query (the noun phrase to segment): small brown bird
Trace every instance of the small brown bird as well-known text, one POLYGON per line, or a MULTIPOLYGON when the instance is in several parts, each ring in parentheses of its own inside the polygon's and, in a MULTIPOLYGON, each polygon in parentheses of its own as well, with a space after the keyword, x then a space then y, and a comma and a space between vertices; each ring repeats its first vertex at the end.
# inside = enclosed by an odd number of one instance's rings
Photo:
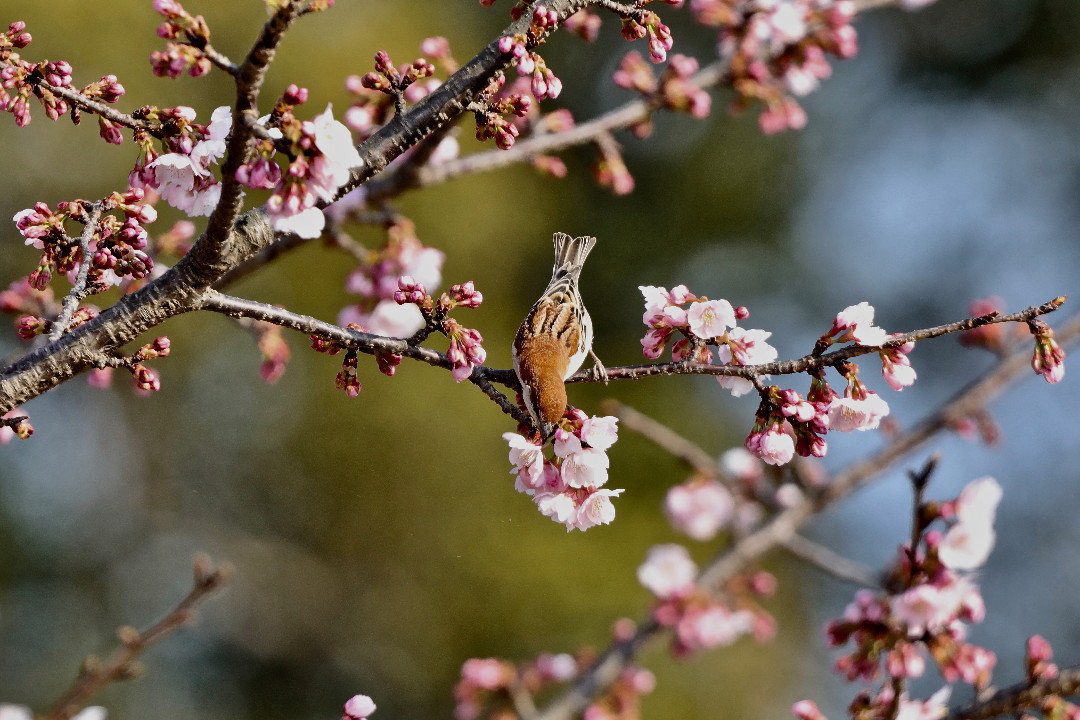
POLYGON ((533 306, 518 330, 513 343, 513 362, 526 406, 535 424, 545 439, 551 434, 554 425, 567 410, 567 397, 564 382, 580 368, 587 355, 591 354, 599 372, 605 374, 603 366, 592 352, 593 330, 592 321, 579 296, 578 283, 583 264, 596 242, 596 238, 586 236, 573 238, 563 233, 554 233, 555 260, 552 277, 544 293, 533 306))

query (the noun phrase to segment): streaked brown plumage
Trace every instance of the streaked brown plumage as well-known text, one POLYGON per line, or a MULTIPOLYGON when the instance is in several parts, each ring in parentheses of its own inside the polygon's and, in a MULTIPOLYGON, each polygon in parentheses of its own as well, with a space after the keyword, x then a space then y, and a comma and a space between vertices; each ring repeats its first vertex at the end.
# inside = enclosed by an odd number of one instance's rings
POLYGON ((564 381, 578 370, 591 350, 593 332, 591 320, 578 295, 578 281, 583 264, 596 242, 595 238, 586 236, 574 238, 562 233, 553 235, 555 262, 552 277, 544 293, 531 309, 516 333, 513 348, 514 368, 522 387, 522 394, 531 416, 545 438, 550 434, 551 426, 563 416, 568 405, 564 381))

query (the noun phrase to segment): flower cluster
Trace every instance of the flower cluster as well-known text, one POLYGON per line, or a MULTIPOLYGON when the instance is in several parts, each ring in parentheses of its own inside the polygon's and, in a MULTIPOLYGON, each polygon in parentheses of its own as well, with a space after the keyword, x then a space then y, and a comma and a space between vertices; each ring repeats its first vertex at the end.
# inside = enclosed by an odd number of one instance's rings
MULTIPOLYGON (((1026 643, 1025 662, 1026 679, 1031 685, 1056 679, 1060 673, 1058 666, 1052 662, 1054 652, 1049 642, 1039 635, 1029 637, 1026 643)), ((1059 695, 1051 694, 1040 699, 1034 706, 1046 718, 1064 718, 1068 720, 1077 720, 1080 716, 1080 706, 1066 700, 1059 695)))
POLYGON ((157 219, 157 211, 146 200, 146 195, 141 188, 132 188, 125 192, 114 192, 96 204, 101 214, 94 223, 87 247, 89 254, 85 255, 80 243, 68 235, 66 228, 67 220, 89 225, 94 204, 78 200, 58 203, 54 212, 44 203, 36 203, 34 207, 18 212, 13 219, 26 244, 42 251, 38 267, 28 278, 29 286, 41 291, 49 285, 55 273, 66 273, 73 285, 80 264, 89 264, 86 291, 91 294, 102 292, 120 283, 123 277, 143 278, 153 270, 154 262, 145 251, 147 244, 147 232, 143 226, 157 219), (109 214, 118 211, 120 215, 109 214))
POLYGON ((441 325, 442 331, 448 336, 450 343, 446 355, 451 364, 451 373, 455 382, 461 382, 469 378, 475 366, 482 365, 486 357, 486 351, 482 346, 483 338, 477 330, 463 327, 460 323, 453 319, 448 318, 442 321, 441 325))
POLYGON ((375 56, 375 70, 364 75, 360 80, 362 87, 385 94, 395 99, 399 97, 404 98, 405 90, 417 82, 432 76, 435 71, 434 65, 423 58, 415 59, 411 64, 403 65, 400 69, 396 68, 385 50, 379 50, 375 56))
POLYGON ((293 233, 304 238, 317 238, 325 227, 325 217, 318 204, 333 202, 339 189, 349 180, 351 171, 362 164, 349 128, 333 118, 332 106, 328 104, 324 112, 309 121, 302 121, 294 115, 293 109, 307 100, 307 89, 289 85, 271 113, 263 121, 268 129, 269 140, 260 141, 251 159, 238 173, 237 179, 254 188, 274 188, 265 208, 276 231, 293 233), (274 150, 280 150, 285 147, 290 160, 284 172, 275 169, 271 160, 274 150))
POLYGON ((163 77, 177 78, 186 70, 193 78, 207 74, 211 67, 210 61, 200 49, 209 42, 210 30, 203 17, 190 15, 177 0, 154 0, 153 5, 154 10, 166 19, 157 29, 157 35, 167 41, 165 51, 152 51, 151 56, 151 64, 155 75, 163 77), (174 42, 182 36, 185 42, 174 42))
POLYGON ((136 390, 143 392, 154 392, 159 391, 161 386, 159 374, 156 370, 146 367, 143 362, 161 357, 169 356, 171 343, 168 337, 163 336, 155 339, 153 343, 145 345, 131 357, 126 359, 123 364, 131 372, 136 390))
MULTIPOLYGON (((713 300, 693 295, 684 284, 669 290, 663 287, 647 286, 639 287, 645 299, 643 322, 649 330, 641 342, 645 357, 655 359, 660 357, 676 333, 683 336, 672 344, 672 356, 675 361, 684 360, 710 364, 714 360, 709 346, 717 347, 717 358, 720 362, 740 366, 767 363, 777 359, 777 351, 765 341, 772 335, 764 330, 742 328, 736 323, 749 317, 749 311, 744 307, 735 308, 727 299, 713 300)), ((742 377, 720 375, 718 382, 737 396, 744 395, 754 388, 752 382, 742 377)))
POLYGON ((670 29, 663 23, 655 12, 649 11, 641 11, 637 14, 623 18, 621 32, 625 40, 632 41, 648 37, 648 43, 650 60, 654 63, 663 63, 667 58, 667 53, 673 48, 673 40, 670 29))
POLYGON ((655 596, 656 602, 651 611, 654 619, 663 626, 672 628, 674 633, 672 651, 677 656, 685 656, 693 652, 732 644, 742 636, 753 635, 759 639, 768 639, 774 632, 774 620, 750 598, 754 595, 767 595, 775 589, 775 581, 766 573, 758 573, 761 577, 752 578, 740 591, 740 606, 734 609, 732 604, 721 602, 695 584, 699 570, 685 547, 677 544, 653 546, 637 572, 638 581, 655 596))
MULTIPOLYGON (((502 36, 497 43, 500 51, 511 56, 518 75, 530 78, 532 95, 539 101, 546 98, 555 99, 561 94, 562 82, 548 67, 545 60, 537 53, 528 49, 528 39, 526 35, 502 36)), ((536 12, 543 12, 543 7, 539 6, 536 12)))
POLYGON ((454 689, 455 705, 454 715, 457 720, 477 720, 487 706, 489 715, 497 718, 499 708, 512 706, 511 690, 521 688, 532 693, 538 692, 550 684, 566 682, 575 678, 580 671, 579 661, 569 654, 555 654, 543 653, 530 663, 519 666, 496 658, 470 658, 463 663, 460 673, 460 679, 454 689))
MULTIPOLYGON (((847 384, 842 396, 832 389, 821 372, 812 373, 811 389, 805 397, 790 389, 757 385, 760 401, 753 427, 744 444, 753 454, 771 464, 783 465, 796 455, 820 457, 828 452, 824 436, 831 430, 846 432, 875 429, 890 412, 887 403, 858 380, 858 366, 843 362, 839 369, 847 384)), ((640 289, 646 301, 643 321, 649 331, 641 341, 645 357, 658 359, 677 332, 681 337, 672 344, 672 359, 709 364, 715 362, 710 346, 716 346, 716 361, 733 367, 775 362, 778 352, 766 342, 772 333, 739 327, 738 323, 750 315, 745 307, 734 307, 727 299, 712 300, 694 295, 683 285, 673 289, 643 285, 640 289)), ((865 302, 844 309, 836 317, 831 328, 817 342, 814 353, 820 355, 832 344, 850 342, 878 349, 884 379, 897 391, 912 384, 917 377, 908 357, 915 343, 884 346, 896 337, 873 324, 874 308, 865 302)), ((755 389, 755 380, 733 375, 717 375, 718 382, 738 397, 755 389)))
MULTIPOLYGON (((1002 491, 994 479, 983 478, 968 484, 954 501, 924 504, 915 509, 919 524, 919 541, 916 547, 902 546, 896 565, 884 585, 892 592, 859 591, 840 619, 830 622, 826 629, 830 644, 837 647, 851 643, 853 649, 837 661, 836 670, 849 680, 877 681, 883 672, 887 677, 877 692, 862 692, 850 708, 855 720, 871 720, 883 717, 933 718, 945 707, 950 690, 947 686, 926 701, 916 701, 895 693, 907 680, 922 676, 930 659, 948 683, 962 680, 980 689, 987 687, 996 659, 992 652, 967 642, 966 623, 981 622, 986 609, 970 571, 983 565, 993 544, 993 519, 1002 491), (947 533, 926 530, 937 521, 951 523, 947 533), (890 708, 899 706, 899 715, 889 715, 890 708)), ((797 717, 824 720, 814 704, 804 700, 792 709, 797 717)))
MULTIPOLYGON (((69 103, 47 87, 70 89, 72 82, 72 66, 65 61, 44 61, 36 64, 22 59, 16 50, 24 48, 32 42, 32 34, 25 32, 26 24, 20 20, 10 24, 6 32, 0 33, 0 108, 12 114, 18 127, 25 127, 31 121, 29 101, 31 96, 37 97, 49 118, 55 120, 69 111, 69 103)), ((123 87, 116 83, 114 87, 118 91, 110 102, 114 102, 123 92, 123 87)), ((113 96, 102 94, 100 99, 113 96)))
MULTIPOLYGON (((463 663, 459 680, 454 690, 455 703, 454 716, 456 720, 477 720, 483 716, 494 719, 515 716, 514 699, 524 692, 534 696, 554 685, 573 681, 595 661, 595 652, 584 648, 575 655, 564 653, 542 653, 530 662, 517 664, 496 658, 472 658, 463 663)), ((655 687, 655 676, 649 671, 630 665, 584 710, 584 717, 590 720, 636 720, 639 716, 637 711, 640 697, 651 692, 655 687)))
MULTIPOLYGON (((446 74, 450 74, 459 68, 451 53, 448 41, 442 37, 430 37, 421 42, 420 49, 424 56, 411 64, 395 69, 388 55, 381 51, 376 56, 376 72, 364 76, 352 75, 345 80, 345 87, 353 97, 353 102, 343 115, 344 122, 353 130, 359 140, 366 139, 389 120, 396 107, 399 97, 410 103, 417 102, 440 86, 442 81, 432 76, 436 66, 425 58, 435 61, 446 74)), ((443 145, 456 147, 456 141, 446 137, 440 144, 440 151, 443 145)))
POLYGON ((853 57, 857 50, 856 33, 851 23, 855 13, 855 6, 846 0, 758 0, 749 4, 732 0, 691 0, 690 7, 699 23, 720 28, 719 46, 722 56, 729 59, 728 72, 739 98, 735 107, 742 109, 755 99, 764 103, 765 108, 759 117, 759 125, 766 134, 804 127, 807 114, 794 98, 811 92, 831 73, 827 53, 843 59, 853 57))
POLYGON ((356 304, 345 308, 339 315, 338 322, 342 325, 353 323, 375 334, 393 337, 408 337, 425 326, 426 321, 420 308, 427 289, 436 289, 442 281, 441 271, 445 256, 442 251, 423 245, 415 235, 415 228, 409 220, 399 218, 387 228, 388 240, 384 247, 367 253, 361 264, 349 274, 346 280, 346 291, 361 298, 356 304), (399 280, 406 276, 425 289, 421 296, 404 302, 399 301, 399 280))
POLYGON ((476 138, 481 141, 494 139, 497 147, 504 150, 512 147, 521 132, 522 120, 528 116, 534 107, 533 97, 525 92, 503 92, 506 76, 498 75, 489 85, 481 95, 480 105, 483 109, 475 113, 476 123, 476 138))
MULTIPOLYGON (((484 298, 471 281, 453 286, 436 300, 429 295, 423 283, 408 275, 402 275, 396 279, 396 289, 390 293, 390 299, 380 301, 371 313, 365 314, 359 311, 358 306, 342 311, 339 322, 350 329, 379 333, 371 325, 376 325, 386 336, 409 337, 411 343, 419 343, 432 332, 439 331, 449 339, 449 347, 446 354, 454 380, 460 382, 468 378, 476 367, 486 360, 486 350, 482 347, 483 338, 477 330, 463 327, 457 320, 446 316, 457 307, 477 308, 484 298), (400 308, 408 314, 395 313, 390 308, 400 308), (348 321, 350 317, 364 322, 348 321)), ((346 350, 342 371, 337 375, 337 387, 354 398, 362 389, 356 374, 358 356, 356 350, 346 350)), ((374 350, 379 369, 384 375, 393 376, 402 359, 401 355, 374 350)), ((437 282, 440 278, 441 252, 421 246, 410 234, 398 238, 416 242, 414 249, 422 249, 428 260, 437 262, 435 268, 425 268, 423 264, 415 265, 419 269, 433 270, 437 282)), ((367 293, 379 288, 391 275, 360 274, 358 282, 367 293)), ((333 355, 344 349, 339 345, 312 335, 312 349, 333 355)))
POLYGON ((174 133, 165 144, 166 153, 157 153, 149 136, 143 133, 136 133, 136 143, 140 145, 142 153, 129 177, 132 187, 149 187, 155 189, 167 203, 193 217, 210 215, 220 198, 221 185, 210 169, 211 164, 221 159, 226 149, 225 141, 232 127, 231 108, 222 105, 213 111, 210 124, 206 126, 195 123, 196 113, 192 108, 182 107, 154 113, 155 119, 175 123, 174 133))
MULTIPOLYGON (((658 79, 654 70, 637 51, 625 54, 612 80, 620 87, 637 91, 648 99, 669 110, 688 113, 693 117, 700 119, 708 116, 711 109, 711 95, 693 81, 693 75, 698 72, 699 66, 697 59, 681 54, 673 55, 667 67, 658 79)), ((631 128, 640 139, 651 133, 652 126, 651 118, 631 128)))
POLYGON ((603 488, 608 479, 609 460, 606 451, 617 441, 617 417, 586 416, 582 411, 570 408, 554 430, 553 459, 546 458, 542 444, 535 443, 522 434, 509 432, 502 435, 510 447, 509 460, 514 467, 510 472, 516 475, 515 489, 532 497, 542 514, 566 526, 568 532, 575 529, 584 531, 593 526, 612 522, 616 512, 611 500, 624 491, 603 488))

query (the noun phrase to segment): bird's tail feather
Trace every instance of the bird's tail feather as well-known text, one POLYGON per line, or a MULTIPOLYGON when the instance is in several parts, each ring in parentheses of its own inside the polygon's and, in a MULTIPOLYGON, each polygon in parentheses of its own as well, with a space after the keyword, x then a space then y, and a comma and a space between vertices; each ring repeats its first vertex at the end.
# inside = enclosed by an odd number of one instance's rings
POLYGON ((552 282, 567 276, 575 283, 578 279, 584 262, 596 243, 596 237, 586 236, 572 238, 564 233, 558 232, 553 235, 553 241, 555 252, 555 261, 552 282))

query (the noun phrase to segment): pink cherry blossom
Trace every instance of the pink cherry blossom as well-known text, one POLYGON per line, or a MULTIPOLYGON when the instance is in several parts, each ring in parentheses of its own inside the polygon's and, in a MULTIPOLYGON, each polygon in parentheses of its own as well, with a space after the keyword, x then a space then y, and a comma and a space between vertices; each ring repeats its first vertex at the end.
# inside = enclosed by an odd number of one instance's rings
MULTIPOLYGON (((663 312, 664 308, 670 303, 670 298, 668 292, 665 288, 656 286, 638 286, 645 300, 645 315, 649 316, 663 312)), ((646 318, 645 322, 649 322, 646 318)))
MULTIPOLYGON (((598 489, 590 492, 582 499, 575 515, 575 527, 582 531, 597 525, 611 523, 615 516, 615 508, 610 498, 620 496, 623 490, 598 489)), ((568 531, 575 528, 568 527, 568 531)))
POLYGON ((749 451, 768 464, 777 465, 782 465, 790 462, 795 453, 795 440, 791 435, 784 432, 779 426, 773 425, 767 431, 751 433, 746 440, 746 446, 749 451))
POLYGON ((802 700, 793 704, 791 708, 792 714, 799 720, 828 720, 814 702, 809 700, 802 700))
POLYGON ((909 365, 903 365, 895 363, 891 363, 887 365, 883 364, 882 371, 883 377, 886 381, 893 389, 898 391, 913 384, 917 378, 916 371, 909 365))
POLYGON ((992 477, 983 477, 968 483, 962 490, 955 504, 955 514, 960 522, 971 524, 992 524, 1003 493, 1000 484, 992 477))
POLYGON ((568 653, 542 653, 536 657, 534 665, 543 679, 555 682, 567 682, 578 675, 578 664, 576 659, 568 653))
POLYGON ((735 327, 737 323, 733 306, 725 299, 693 303, 686 314, 686 319, 693 334, 702 339, 714 338, 724 334, 727 329, 735 327))
POLYGON ((884 329, 873 325, 873 321, 875 310, 869 303, 864 301, 856 305, 850 306, 838 313, 834 321, 834 331, 847 331, 840 337, 849 337, 857 343, 866 346, 878 346, 888 341, 889 335, 884 329))
POLYGON ((607 482, 608 476, 609 459, 604 451, 593 448, 582 448, 577 451, 567 454, 564 458, 560 469, 564 480, 569 487, 576 488, 599 488, 607 482))
POLYGON ((940 630, 955 618, 958 607, 957 596, 941 587, 929 584, 920 584, 909 589, 892 600, 891 607, 893 616, 907 627, 909 637, 919 637, 925 633, 940 630))
POLYGON ((350 720, 363 720, 375 712, 376 706, 370 697, 365 695, 355 695, 346 702, 343 707, 344 717, 350 720))
POLYGON ((936 692, 925 701, 913 701, 907 698, 906 694, 900 696, 895 720, 938 720, 946 715, 948 710, 948 701, 951 695, 951 687, 945 686, 936 692))
POLYGON ((850 397, 838 397, 833 400, 828 409, 828 417, 829 429, 841 432, 863 431, 879 428, 881 419, 889 414, 890 410, 887 403, 877 394, 867 391, 863 400, 850 397))
POLYGON ((725 606, 718 603, 713 603, 703 608, 693 607, 688 609, 676 626, 676 634, 681 645, 690 650, 707 649, 730 645, 742 636, 752 633, 754 628, 754 615, 744 610, 732 612, 725 606))
POLYGON ((524 488, 522 492, 532 495, 542 486, 544 480, 545 466, 542 446, 531 442, 520 434, 507 431, 502 437, 510 444, 509 459, 514 468, 509 471, 516 474, 524 488))
POLYGON ((541 513, 546 517, 550 517, 555 521, 567 525, 569 530, 576 526, 577 503, 572 495, 566 492, 537 493, 533 498, 541 513))
POLYGON ((152 173, 153 185, 167 203, 193 216, 207 216, 214 210, 220 197, 220 186, 210 171, 210 163, 218 160, 225 152, 225 140, 232 126, 231 109, 225 105, 214 110, 205 137, 193 145, 188 153, 175 152, 162 154, 146 166, 152 173))
POLYGON ((721 454, 719 458, 719 463, 722 469, 731 477, 745 483, 756 483, 764 477, 764 471, 761 461, 744 447, 733 447, 721 454))
POLYGON ((355 306, 349 306, 339 313, 338 322, 342 325, 353 323, 361 326, 368 332, 389 337, 409 337, 426 324, 419 308, 412 304, 399 305, 392 300, 381 300, 370 313, 363 313, 355 306))
POLYGON ((735 505, 730 491, 714 479, 703 482, 691 482, 671 487, 666 496, 664 506, 665 512, 672 526, 695 540, 704 541, 712 539, 720 529, 724 528, 732 518, 735 505))
POLYGON ((617 429, 618 418, 611 416, 597 417, 588 417, 583 423, 580 432, 580 439, 593 448, 600 451, 607 451, 617 440, 617 429))
POLYGON ((343 124, 333 118, 332 105, 328 104, 324 112, 313 119, 314 131, 314 144, 321 154, 315 157, 312 175, 314 180, 313 188, 325 200, 331 200, 339 187, 348 181, 351 169, 359 167, 362 161, 354 145, 351 131, 343 124))
POLYGON ((497 690, 505 686, 511 677, 509 670, 504 662, 495 658, 470 658, 463 663, 461 670, 461 678, 462 682, 484 690, 492 691, 497 690))
MULTIPOLYGON (((724 364, 731 363, 742 366, 763 364, 774 362, 778 356, 777 349, 765 342, 773 333, 760 329, 746 329, 739 327, 733 327, 717 348, 717 359, 724 364)), ((736 398, 748 393, 754 389, 752 382, 743 377, 717 375, 718 384, 730 391, 736 398)))
POLYGON ((954 570, 972 570, 984 565, 995 543, 993 524, 994 516, 1002 495, 1001 487, 993 478, 985 477, 969 483, 962 491, 955 503, 956 523, 948 530, 938 546, 938 557, 945 566, 954 570))
POLYGON ((698 569, 686 548, 677 544, 654 545, 649 551, 645 561, 637 570, 638 581, 660 600, 684 596, 693 591, 698 569))

